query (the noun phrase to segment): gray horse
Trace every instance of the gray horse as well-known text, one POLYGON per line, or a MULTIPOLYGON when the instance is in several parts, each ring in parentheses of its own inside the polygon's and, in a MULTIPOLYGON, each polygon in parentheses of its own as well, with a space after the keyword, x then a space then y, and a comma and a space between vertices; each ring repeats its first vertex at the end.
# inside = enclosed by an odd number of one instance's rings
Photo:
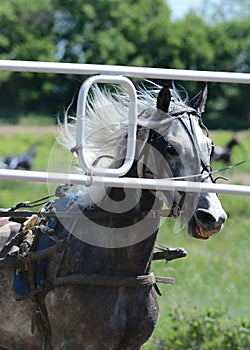
MULTIPOLYGON (((180 221, 183 227, 187 222, 189 235, 199 239, 206 239, 220 231, 226 219, 226 215, 216 194, 210 193, 193 194, 175 191, 128 190, 115 188, 103 188, 71 186, 69 191, 64 192, 53 206, 59 211, 65 210, 73 216, 67 219, 60 217, 54 228, 58 239, 67 241, 67 247, 63 251, 54 253, 47 261, 46 281, 41 282, 28 296, 17 302, 17 296, 13 290, 13 267, 0 268, 1 293, 0 304, 0 348, 8 350, 39 350, 43 349, 68 350, 80 349, 85 350, 133 350, 140 349, 149 338, 154 330, 158 315, 158 306, 154 288, 156 282, 151 272, 151 261, 161 217, 152 214, 160 211, 164 204, 180 221), (40 321, 32 324, 31 320, 38 314, 40 321), (91 217, 89 213, 97 214, 91 217)), ((160 89, 156 87, 150 91, 139 90, 139 117, 137 135, 137 145, 134 164, 125 177, 164 178, 175 178, 196 181, 211 182, 210 161, 212 142, 205 132, 201 118, 207 98, 207 85, 189 102, 184 103, 175 91, 166 86, 160 89)), ((122 162, 126 144, 121 139, 126 140, 127 126, 123 116, 127 114, 128 102, 126 96, 104 92, 96 88, 92 95, 88 106, 89 120, 89 130, 86 135, 87 150, 91 163, 103 167, 119 166, 122 162)), ((70 150, 73 145, 74 125, 66 122, 61 126, 64 130, 62 140, 70 150)))

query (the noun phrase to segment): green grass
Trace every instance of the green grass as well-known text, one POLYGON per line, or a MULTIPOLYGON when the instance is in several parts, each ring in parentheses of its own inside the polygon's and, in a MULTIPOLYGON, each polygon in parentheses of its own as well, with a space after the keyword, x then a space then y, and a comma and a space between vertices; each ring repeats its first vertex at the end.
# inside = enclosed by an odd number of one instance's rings
MULTIPOLYGON (((221 202, 228 215, 228 220, 224 228, 220 233, 206 241, 199 241, 188 236, 185 230, 179 233, 174 234, 175 219, 167 219, 162 226, 158 238, 159 243, 175 247, 181 246, 185 248, 188 257, 167 263, 153 262, 153 271, 158 275, 176 277, 176 284, 172 286, 159 285, 163 296, 158 298, 160 309, 160 315, 156 329, 151 339, 142 349, 147 350, 206 350, 210 349, 217 350, 231 349, 236 350, 250 350, 250 326, 249 322, 250 308, 249 304, 250 270, 250 198, 242 196, 220 195, 221 202), (210 318, 208 314, 214 315, 210 318)), ((237 136, 242 146, 233 148, 232 162, 235 163, 250 156, 247 152, 250 148, 250 131, 240 132, 237 136)), ((246 163, 222 174, 229 178, 229 183, 242 183, 236 177, 243 173, 249 174, 250 163, 246 163)), ((213 133, 215 144, 224 145, 232 136, 231 132, 218 131, 213 133)), ((212 165, 214 169, 225 168, 225 164, 219 162, 212 165)))
MULTIPOLYGON (((234 137, 236 138, 240 145, 234 146, 232 153, 232 158, 231 160, 232 164, 239 162, 246 159, 250 157, 250 130, 239 132, 235 134, 229 131, 219 130, 221 131, 212 132, 212 137, 215 145, 223 146, 234 137)), ((250 166, 250 162, 243 164, 238 168, 233 169, 225 172, 225 176, 230 176, 238 172, 249 173, 250 166)), ((215 169, 225 168, 225 164, 221 162, 217 162, 212 164, 215 169)))
MULTIPOLYGON (((32 170, 39 171, 53 171, 58 170, 64 171, 64 168, 58 169, 55 159, 60 159, 60 163, 62 164, 62 158, 66 163, 72 161, 72 155, 68 154, 68 151, 61 150, 56 142, 55 133, 42 133, 37 132, 29 133, 20 133, 18 132, 12 136, 10 136, 1 133, 1 127, 0 130, 0 151, 1 159, 8 155, 15 154, 21 154, 26 152, 30 146, 35 145, 37 146, 37 155, 34 160, 32 170)), ((0 207, 11 207, 17 202, 29 200, 35 200, 51 194, 51 192, 55 186, 50 187, 46 184, 40 183, 20 181, 6 181, 0 180, 0 207)), ((36 130, 40 130, 38 126, 36 130)))
MULTIPOLYGON (((250 278, 250 197, 224 195, 220 197, 229 218, 222 232, 205 241, 196 240, 188 236, 185 230, 178 233, 173 233, 176 220, 168 219, 162 224, 158 239, 159 243, 169 246, 177 247, 182 246, 187 250, 187 257, 167 264, 163 262, 153 262, 152 268, 156 275, 176 277, 176 285, 160 285, 163 296, 158 298, 160 306, 160 317, 155 331, 152 337, 142 349, 149 350, 222 350, 226 349, 241 350, 250 349, 250 330, 249 319, 250 311, 249 300, 250 278)), ((2 134, 0 128, 0 154, 3 158, 7 154, 24 152, 32 145, 37 143, 38 153, 34 163, 33 170, 64 170, 61 164, 71 162, 72 156, 64 153, 55 144, 55 135, 47 133, 41 135, 37 133, 30 134, 26 133, 9 136, 2 134)), ((46 184, 0 181, 0 207, 9 207, 20 201, 37 199, 48 194, 48 189, 46 184)), ((242 147, 234 147, 232 161, 237 162, 249 157, 250 143, 250 130, 236 134, 242 147)), ((250 162, 222 174, 234 179, 233 183, 241 183, 236 176, 240 174, 248 174, 250 169, 250 162)), ((231 132, 218 131, 213 133, 215 144, 224 145, 232 136, 231 132)), ((223 163, 215 163, 212 167, 217 168, 225 167, 223 163)))
POLYGON ((228 220, 222 232, 206 241, 195 240, 187 235, 185 231, 177 234, 173 234, 174 221, 168 218, 162 226, 158 239, 159 243, 175 247, 183 246, 187 252, 187 257, 167 264, 162 262, 153 262, 153 270, 156 275, 175 277, 177 283, 171 286, 165 285, 159 285, 163 295, 158 298, 160 309, 160 315, 156 329, 152 337, 142 349, 149 350, 155 349, 162 350, 211 349, 222 350, 226 349, 243 350, 250 349, 250 326, 249 322, 250 308, 249 303, 250 271, 250 220, 249 216, 250 202, 250 197, 230 196, 225 195, 220 198, 229 216, 228 220), (214 314, 212 326, 217 325, 211 330, 208 338, 207 333, 207 309, 214 314), (226 335, 234 331, 233 337, 239 342, 234 344, 230 337, 226 341, 226 335), (198 329, 193 329, 196 322, 199 322, 199 331, 202 335, 202 340, 197 338, 198 329), (218 331, 222 337, 220 345, 215 343, 218 339, 218 331), (241 334, 242 325, 247 322, 247 326, 243 327, 246 331, 241 334), (190 333, 194 334, 192 344, 190 333), (207 346, 210 340, 211 347, 207 346))

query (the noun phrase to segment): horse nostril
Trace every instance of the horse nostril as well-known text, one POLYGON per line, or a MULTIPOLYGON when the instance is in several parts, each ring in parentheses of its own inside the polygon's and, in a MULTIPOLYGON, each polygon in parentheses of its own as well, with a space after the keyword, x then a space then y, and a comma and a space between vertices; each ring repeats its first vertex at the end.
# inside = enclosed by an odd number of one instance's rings
POLYGON ((220 225, 224 224, 226 220, 226 216, 222 217, 220 217, 218 221, 220 225))
POLYGON ((205 225, 209 223, 209 224, 213 223, 217 222, 216 221, 215 217, 206 211, 202 210, 197 210, 195 214, 195 216, 196 220, 200 222, 200 223, 205 225))
POLYGON ((226 214, 224 215, 221 214, 218 218, 208 212, 208 211, 200 209, 196 211, 195 215, 195 219, 202 225, 206 227, 208 226, 211 227, 220 227, 223 225, 227 218, 226 214))

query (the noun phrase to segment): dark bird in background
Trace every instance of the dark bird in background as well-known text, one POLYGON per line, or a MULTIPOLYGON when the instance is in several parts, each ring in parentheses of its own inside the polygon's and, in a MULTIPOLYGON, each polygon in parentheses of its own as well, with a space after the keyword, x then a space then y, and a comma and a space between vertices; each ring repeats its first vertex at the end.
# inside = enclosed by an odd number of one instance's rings
POLYGON ((228 142, 224 147, 220 146, 216 146, 214 147, 214 151, 212 157, 212 159, 216 161, 220 160, 227 164, 229 164, 231 161, 231 156, 232 150, 235 145, 240 145, 236 138, 234 138, 228 142))
POLYGON ((3 164, 5 164, 5 167, 9 169, 18 169, 31 170, 33 160, 35 157, 37 153, 37 148, 36 146, 32 146, 27 153, 26 153, 22 155, 12 155, 8 156, 4 159, 3 164))

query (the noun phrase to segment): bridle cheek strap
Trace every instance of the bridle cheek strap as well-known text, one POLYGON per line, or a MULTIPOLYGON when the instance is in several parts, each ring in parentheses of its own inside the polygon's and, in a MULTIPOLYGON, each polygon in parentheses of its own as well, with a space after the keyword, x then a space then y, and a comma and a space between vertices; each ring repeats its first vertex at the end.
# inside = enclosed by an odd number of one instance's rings
MULTIPOLYGON (((193 120, 190 115, 188 118, 190 125, 190 130, 188 127, 181 117, 180 120, 180 121, 184 127, 193 145, 198 157, 200 160, 201 169, 202 169, 200 173, 201 175, 205 172, 207 172, 209 177, 214 184, 214 181, 211 174, 212 169, 210 165, 211 164, 206 164, 206 162, 204 162, 200 148, 195 131, 194 130, 194 125, 193 120)), ((196 117, 200 118, 200 115, 196 113, 196 117)), ((206 178, 204 178, 200 181, 203 182, 204 182, 206 178)))

